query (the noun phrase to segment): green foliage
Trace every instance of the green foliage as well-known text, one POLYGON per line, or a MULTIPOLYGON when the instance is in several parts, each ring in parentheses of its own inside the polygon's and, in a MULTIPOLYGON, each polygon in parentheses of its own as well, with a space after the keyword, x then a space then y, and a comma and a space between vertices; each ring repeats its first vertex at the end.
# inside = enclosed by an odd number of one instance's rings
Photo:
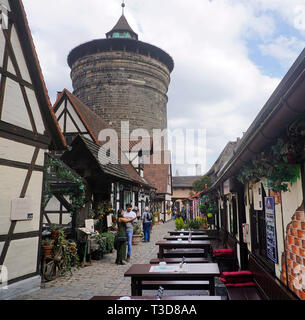
POLYGON ((279 139, 276 145, 274 145, 262 152, 244 166, 242 168, 237 178, 243 184, 252 180, 261 180, 262 178, 266 178, 268 183, 268 187, 275 192, 288 192, 288 182, 292 183, 296 182, 300 175, 299 165, 293 163, 294 153, 291 153, 291 147, 288 140, 286 143, 283 139, 279 139))
POLYGON ((56 253, 60 247, 62 251, 62 262, 61 267, 62 267, 61 271, 63 275, 67 272, 70 272, 75 269, 79 269, 79 258, 76 251, 74 253, 71 248, 75 248, 75 243, 72 243, 67 240, 63 229, 60 229, 59 232, 58 237, 55 242, 54 244, 55 248, 54 249, 56 253))
POLYGON ((49 157, 46 165, 45 172, 46 178, 44 187, 43 200, 43 207, 45 208, 50 199, 54 196, 53 195, 50 184, 51 169, 56 171, 56 178, 65 182, 68 182, 74 185, 68 187, 62 188, 61 193, 68 196, 70 200, 70 209, 72 214, 78 212, 85 204, 85 187, 81 179, 75 176, 62 162, 55 158, 49 157))
POLYGON ((175 221, 176 229, 179 230, 183 229, 185 228, 185 224, 182 218, 183 217, 178 217, 175 221))
POLYGON ((43 240, 42 239, 41 245, 44 246, 53 246, 54 244, 54 240, 48 238, 43 240))
POLYGON ((103 253, 111 253, 114 249, 114 243, 115 235, 111 233, 103 233, 99 236, 106 238, 106 252, 103 253))
POLYGON ((99 247, 99 251, 100 251, 104 254, 108 253, 107 244, 107 239, 104 239, 106 238, 101 235, 103 234, 96 234, 95 236, 94 234, 94 239, 98 242, 100 249, 99 247))
POLYGON ((199 179, 195 181, 194 181, 193 185, 193 189, 195 192, 199 192, 205 190, 207 184, 207 187, 210 187, 211 185, 211 181, 210 177, 206 176, 204 176, 199 179))
POLYGON ((192 219, 194 220, 190 220, 187 224, 187 229, 198 230, 199 230, 202 224, 201 221, 200 221, 196 219, 192 219))

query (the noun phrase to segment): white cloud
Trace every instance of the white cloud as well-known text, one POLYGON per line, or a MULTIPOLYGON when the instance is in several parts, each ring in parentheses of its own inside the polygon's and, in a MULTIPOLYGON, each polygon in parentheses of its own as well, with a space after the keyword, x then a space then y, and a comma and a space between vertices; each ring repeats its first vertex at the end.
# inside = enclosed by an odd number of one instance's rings
POLYGON ((270 43, 260 45, 260 48, 263 54, 271 56, 278 60, 282 65, 282 66, 287 67, 291 66, 296 59, 299 54, 305 46, 305 41, 300 40, 295 37, 291 37, 289 38, 284 36, 280 36, 270 43))
MULTIPOLYGON (((229 140, 235 140, 245 132, 276 87, 280 79, 266 76, 263 71, 250 60, 246 41, 253 37, 265 43, 261 48, 265 53, 279 59, 284 59, 287 63, 293 59, 292 54, 297 45, 297 39, 273 39, 276 28, 275 17, 270 14, 270 10, 276 11, 292 25, 297 17, 303 17, 295 10, 305 1, 289 0, 242 0, 156 0, 152 1, 135 0, 127 2, 126 16, 133 29, 139 34, 140 40, 156 45, 169 53, 176 61, 169 92, 168 112, 169 116, 169 127, 202 128, 207 130, 207 138, 208 170, 229 140), (276 57, 276 51, 282 44, 283 46, 276 57)), ((23 0, 26 9, 48 88, 53 101, 57 91, 65 87, 72 89, 68 66, 66 61, 69 51, 79 44, 93 39, 105 37, 105 33, 113 27, 120 15, 120 0, 89 0, 85 1, 75 0, 57 0, 47 1, 23 0)), ((299 26, 303 23, 301 18, 299 26)))

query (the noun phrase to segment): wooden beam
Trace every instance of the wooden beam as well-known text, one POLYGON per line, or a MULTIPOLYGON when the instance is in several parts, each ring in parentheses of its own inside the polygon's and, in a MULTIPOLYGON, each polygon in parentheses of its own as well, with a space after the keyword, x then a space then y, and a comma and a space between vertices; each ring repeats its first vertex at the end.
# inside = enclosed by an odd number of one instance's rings
POLYGON ((0 75, 1 73, 3 77, 9 78, 14 81, 19 83, 21 85, 29 88, 30 89, 34 90, 34 88, 32 84, 26 81, 7 71, 2 67, 0 67, 0 75))
MULTIPOLYGON (((3 166, 11 167, 16 168, 29 170, 28 169, 30 165, 31 164, 21 162, 4 159, 0 158, 0 165, 3 166)), ((37 171, 42 172, 44 171, 44 167, 42 166, 35 165, 33 169, 33 171, 37 171)))
MULTIPOLYGON (((1 120, 3 108, 4 97, 5 93, 6 81, 6 76, 2 76, 1 78, 0 89, 0 120, 1 120)), ((4 52, 3 62, 2 66, 4 71, 7 71, 8 63, 8 46, 6 42, 4 52)), ((9 22, 8 33, 9 39, 11 36, 12 24, 10 23, 9 22)))
MULTIPOLYGON (((18 78, 22 78, 22 77, 18 64, 14 51, 13 47, 10 40, 10 37, 7 31, 3 29, 3 33, 5 37, 7 45, 8 52, 12 62, 14 68, 18 78)), ((19 83, 20 87, 24 100, 28 114, 32 128, 34 133, 37 133, 37 129, 34 118, 29 101, 27 95, 26 91, 24 86, 19 83)))
MULTIPOLYGON (((25 198, 25 197, 33 171, 39 152, 39 148, 36 148, 33 155, 32 159, 31 164, 28 169, 28 172, 21 190, 20 197, 21 198, 25 198)), ((17 221, 12 221, 10 227, 8 234, 6 236, 5 241, 0 257, 0 265, 3 265, 9 248, 10 244, 12 240, 17 221)))
MULTIPOLYGON (((38 231, 30 231, 32 232, 20 233, 13 234, 11 239, 12 241, 17 240, 32 238, 38 237, 40 234, 40 232, 38 231)), ((0 235, 0 242, 5 242, 7 236, 5 235, 0 235)))
POLYGON ((48 136, 42 135, 16 126, 3 121, 0 121, 0 137, 13 140, 14 141, 23 143, 28 145, 35 146, 45 149, 49 149, 48 148, 51 142, 51 138, 48 136))

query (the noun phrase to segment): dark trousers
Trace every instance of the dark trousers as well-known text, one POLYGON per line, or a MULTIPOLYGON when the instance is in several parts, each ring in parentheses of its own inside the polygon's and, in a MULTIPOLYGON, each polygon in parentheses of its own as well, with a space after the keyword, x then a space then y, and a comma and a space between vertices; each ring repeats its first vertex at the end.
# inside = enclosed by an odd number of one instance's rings
POLYGON ((143 224, 144 240, 146 241, 150 241, 150 234, 152 222, 146 222, 148 223, 143 223, 143 224))

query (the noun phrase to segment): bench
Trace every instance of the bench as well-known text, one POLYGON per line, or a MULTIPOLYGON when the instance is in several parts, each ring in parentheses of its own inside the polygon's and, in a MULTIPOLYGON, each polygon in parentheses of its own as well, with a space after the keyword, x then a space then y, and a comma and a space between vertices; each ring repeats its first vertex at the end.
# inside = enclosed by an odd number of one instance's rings
MULTIPOLYGON (((178 264, 182 262, 182 258, 155 258, 157 259, 152 259, 150 262, 150 264, 158 264, 161 262, 165 262, 168 264, 178 264)), ((188 263, 206 263, 211 262, 206 258, 200 257, 197 257, 193 258, 185 258, 185 262, 188 263)))
POLYGON ((142 281, 142 290, 158 290, 161 286, 166 290, 209 290, 209 281, 142 281))
POLYGON ((228 287, 227 290, 228 299, 231 300, 299 300, 296 296, 287 289, 280 281, 270 274, 262 264, 251 253, 249 257, 248 269, 253 273, 254 279, 255 287, 228 287))
MULTIPOLYGON (((163 254, 164 258, 181 258, 184 256, 185 258, 190 257, 205 257, 205 253, 204 249, 165 249, 163 254)), ((159 255, 158 253, 158 258, 160 258, 159 255)))
POLYGON ((213 262, 218 263, 220 271, 220 272, 233 271, 237 271, 238 269, 237 248, 237 244, 235 239, 229 235, 225 236, 223 232, 222 231, 221 235, 223 243, 222 243, 224 248, 229 249, 229 248, 233 249, 233 256, 231 257, 223 257, 219 256, 217 257, 213 257, 213 262))

